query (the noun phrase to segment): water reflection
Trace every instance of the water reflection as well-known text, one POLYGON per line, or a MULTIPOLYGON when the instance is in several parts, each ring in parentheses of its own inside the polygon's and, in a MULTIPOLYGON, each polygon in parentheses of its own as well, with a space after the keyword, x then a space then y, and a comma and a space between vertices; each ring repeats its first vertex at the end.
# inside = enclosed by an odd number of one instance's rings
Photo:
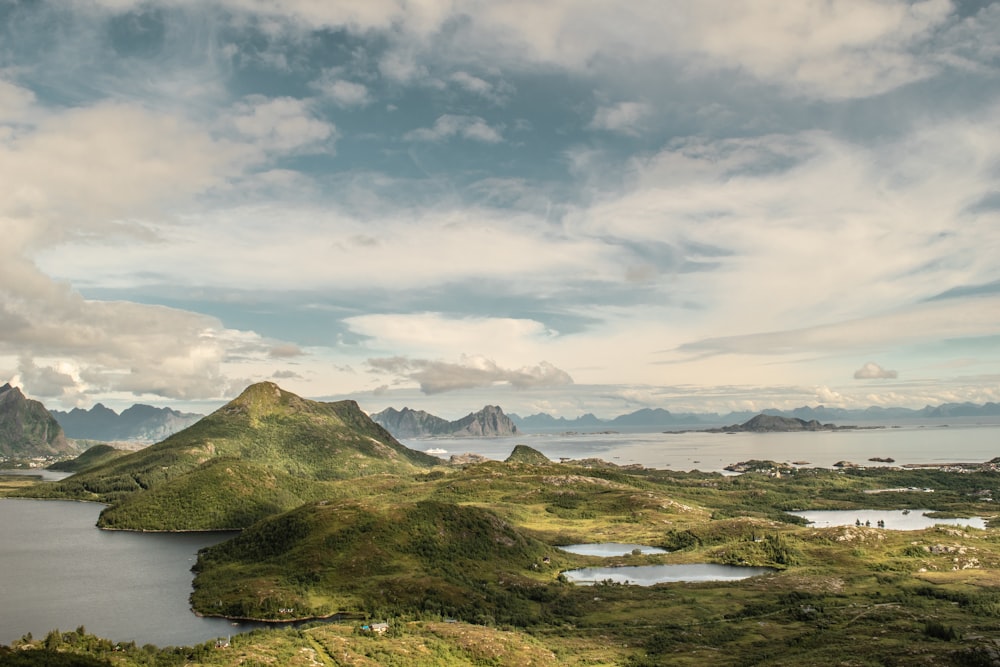
POLYGON ((791 514, 805 518, 814 527, 858 526, 875 527, 903 531, 924 529, 939 524, 986 529, 986 522, 982 517, 960 518, 934 518, 926 515, 934 511, 926 509, 905 509, 903 510, 825 510, 788 512, 791 514))
POLYGON ((672 565, 659 565, 612 567, 590 567, 562 572, 571 583, 590 585, 609 581, 613 583, 649 586, 661 583, 678 582, 733 581, 773 572, 771 568, 734 566, 715 564, 676 564, 672 565))
POLYGON ((637 544, 619 543, 591 543, 589 544, 577 544, 561 546, 557 548, 574 554, 590 556, 609 557, 629 555, 638 550, 642 555, 663 554, 669 553, 661 548, 637 544))

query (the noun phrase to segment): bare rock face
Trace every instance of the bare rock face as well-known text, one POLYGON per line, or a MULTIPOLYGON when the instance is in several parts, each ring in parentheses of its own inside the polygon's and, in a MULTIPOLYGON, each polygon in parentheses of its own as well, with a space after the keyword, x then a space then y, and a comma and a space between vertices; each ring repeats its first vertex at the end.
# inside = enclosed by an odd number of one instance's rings
POLYGON ((406 408, 399 410, 392 408, 373 414, 371 418, 397 438, 428 437, 499 437, 516 435, 518 431, 513 421, 497 406, 488 406, 481 410, 455 421, 449 421, 422 411, 417 411, 406 408))
POLYGON ((29 458, 33 457, 76 453, 76 449, 65 437, 61 427, 41 402, 26 398, 19 388, 6 384, 0 387, 0 456, 29 458))
POLYGON ((500 407, 487 405, 480 411, 469 415, 452 424, 456 427, 452 434, 456 436, 480 436, 489 437, 510 436, 518 433, 517 428, 511 419, 504 414, 500 407))

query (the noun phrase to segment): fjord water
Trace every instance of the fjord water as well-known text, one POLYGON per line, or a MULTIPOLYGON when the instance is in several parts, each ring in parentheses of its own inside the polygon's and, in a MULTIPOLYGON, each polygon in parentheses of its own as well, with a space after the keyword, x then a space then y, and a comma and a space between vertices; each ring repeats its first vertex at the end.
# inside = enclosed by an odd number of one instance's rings
POLYGON ((465 438, 413 439, 402 441, 409 447, 422 450, 431 448, 448 450, 438 455, 446 459, 452 454, 475 453, 497 460, 505 459, 517 443, 528 445, 555 461, 561 459, 600 458, 619 465, 637 464, 651 468, 680 470, 721 471, 730 464, 753 459, 783 462, 806 461, 810 466, 829 468, 839 461, 845 460, 864 465, 891 465, 868 461, 871 457, 894 458, 896 466, 908 464, 938 464, 954 462, 984 462, 1000 455, 1000 424, 963 423, 952 419, 948 425, 938 423, 840 431, 754 433, 610 433, 526 434, 510 437, 486 439, 465 438))
POLYGON ((244 630, 223 619, 200 618, 191 613, 188 601, 193 575, 190 571, 198 549, 231 537, 233 533, 133 533, 102 531, 94 526, 103 505, 65 501, 0 499, 0 644, 9 644, 29 632, 39 639, 55 628, 70 632, 83 624, 87 631, 117 641, 134 641, 138 644, 191 645, 244 630))

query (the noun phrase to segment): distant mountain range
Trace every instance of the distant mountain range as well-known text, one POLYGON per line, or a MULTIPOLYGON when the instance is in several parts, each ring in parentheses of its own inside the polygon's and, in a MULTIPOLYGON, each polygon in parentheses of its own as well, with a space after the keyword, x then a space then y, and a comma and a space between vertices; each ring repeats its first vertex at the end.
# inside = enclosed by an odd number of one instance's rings
POLYGON ((642 409, 610 419, 600 419, 589 413, 574 419, 558 418, 542 413, 524 417, 510 413, 509 418, 524 432, 549 432, 611 430, 640 432, 646 430, 723 427, 730 424, 741 424, 759 414, 826 423, 903 421, 917 419, 943 419, 963 417, 1000 417, 1000 403, 989 402, 981 405, 970 403, 950 403, 937 406, 927 406, 921 409, 871 407, 862 409, 829 408, 825 406, 805 406, 786 411, 769 409, 758 412, 754 411, 731 412, 726 414, 710 413, 673 413, 665 409, 642 409))
POLYGON ((422 411, 405 408, 398 410, 391 407, 370 416, 372 420, 384 428, 397 438, 430 437, 498 437, 515 435, 519 432, 516 425, 498 406, 487 406, 456 421, 449 421, 422 411))
POLYGON ((40 456, 59 455, 76 453, 76 448, 66 438, 62 429, 58 423, 40 402, 26 398, 19 389, 5 383, 0 389, 0 457, 11 458, 32 458, 40 456))
POLYGON ((75 408, 67 412, 55 410, 50 411, 69 438, 95 440, 107 442, 124 441, 150 443, 157 442, 197 422, 204 415, 189 413, 183 413, 170 408, 158 408, 147 405, 136 404, 119 414, 99 403, 88 410, 75 408))

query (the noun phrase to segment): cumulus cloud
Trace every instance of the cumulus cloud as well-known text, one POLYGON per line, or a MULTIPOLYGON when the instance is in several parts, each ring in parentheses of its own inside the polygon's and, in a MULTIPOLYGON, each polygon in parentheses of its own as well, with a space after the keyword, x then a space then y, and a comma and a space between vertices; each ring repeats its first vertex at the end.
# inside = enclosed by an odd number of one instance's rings
POLYGON ((495 361, 482 357, 463 357, 459 363, 455 363, 398 357, 369 359, 368 364, 373 370, 400 376, 419 383, 421 391, 426 394, 437 394, 451 391, 484 387, 502 383, 518 389, 563 386, 574 382, 568 373, 544 361, 534 366, 511 369, 501 368, 495 361))
POLYGON ((60 397, 68 393, 74 393, 77 388, 77 380, 69 374, 51 366, 38 366, 32 358, 21 358, 18 372, 20 381, 26 391, 31 394, 47 398, 54 397, 60 397))
POLYGON ((411 141, 439 142, 455 137, 486 143, 498 143, 504 140, 499 129, 491 126, 481 117, 464 115, 445 114, 437 118, 432 127, 415 129, 405 134, 404 139, 411 141))
MULTIPOLYGON (((85 243, 98 239, 108 247, 128 237, 156 242, 148 226, 131 221, 169 217, 172 206, 219 186, 241 173, 249 153, 233 143, 211 137, 204 129, 175 116, 124 103, 108 102, 47 112, 24 122, 0 146, 0 178, 7 194, 0 202, 4 238, 0 251, 0 354, 21 357, 20 374, 32 393, 66 399, 90 391, 118 391, 186 398, 217 397, 229 387, 220 367, 227 355, 226 348, 243 335, 226 329, 215 318, 174 309, 126 302, 87 300, 66 282, 56 281, 40 269, 33 258, 42 251, 73 239, 85 243)), ((30 104, 30 97, 15 93, 14 100, 30 104)))
POLYGON ((896 379, 898 375, 897 371, 893 370, 883 369, 880 365, 873 362, 867 362, 861 368, 854 372, 853 378, 865 380, 872 379, 896 379))

